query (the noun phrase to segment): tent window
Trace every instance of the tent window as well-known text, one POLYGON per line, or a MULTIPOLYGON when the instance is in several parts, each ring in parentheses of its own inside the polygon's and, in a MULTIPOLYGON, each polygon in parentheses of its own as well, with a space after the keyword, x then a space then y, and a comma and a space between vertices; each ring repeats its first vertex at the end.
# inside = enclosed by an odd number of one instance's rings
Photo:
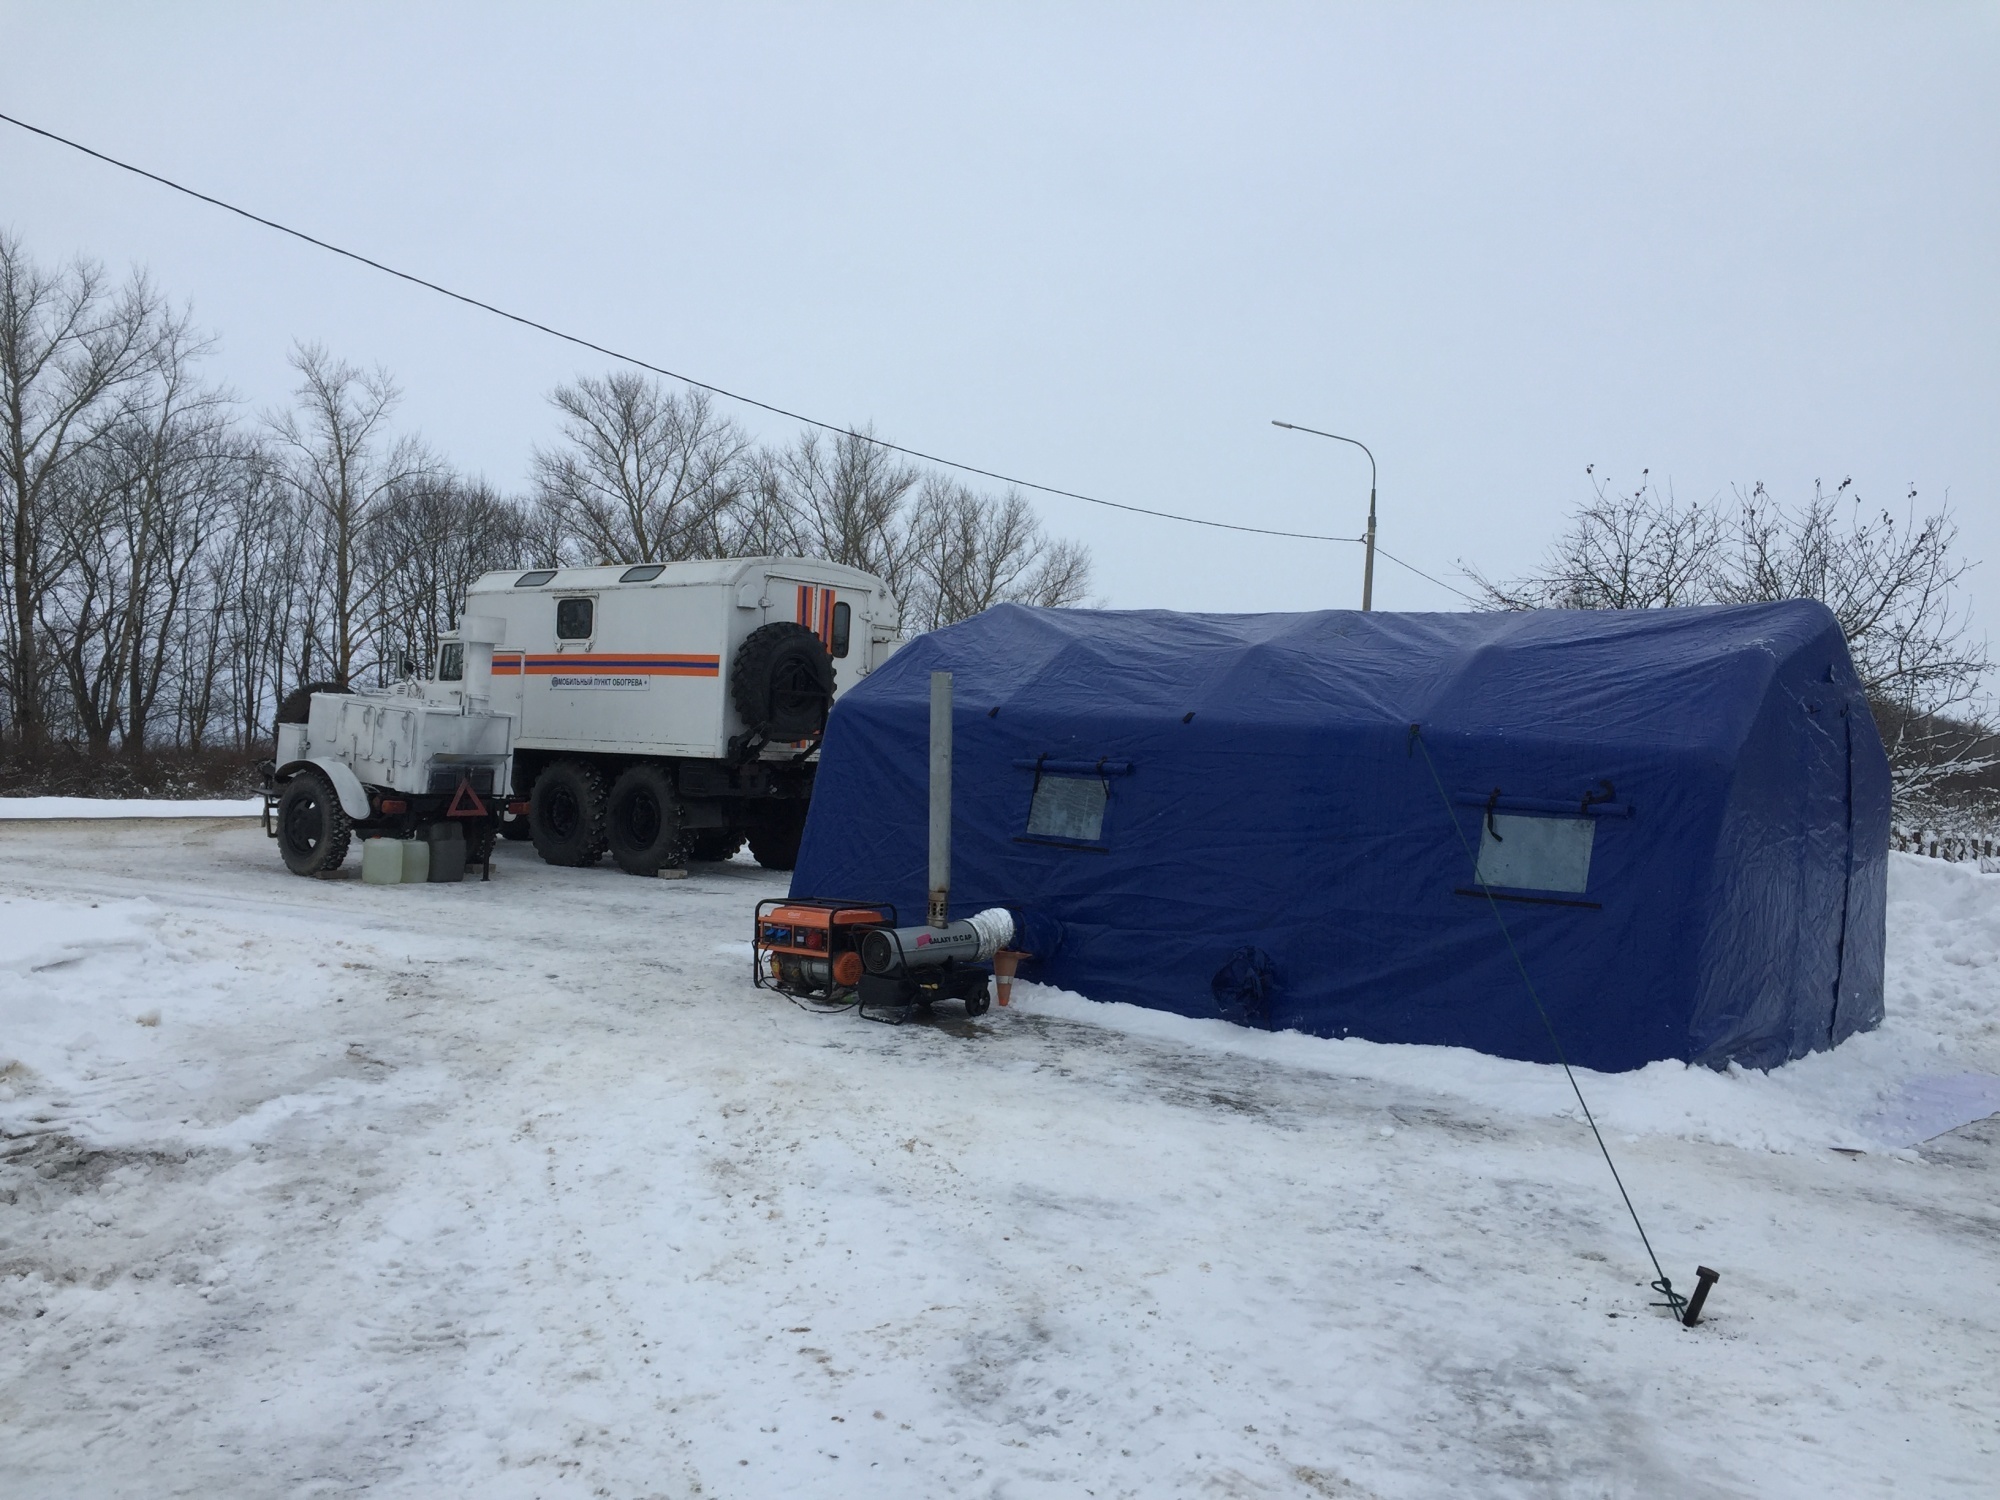
POLYGON ((438 681, 463 681, 464 648, 461 642, 449 642, 440 646, 437 673, 438 681))
POLYGON ((1107 785, 1102 777, 1044 775, 1038 781, 1033 794, 1027 827, 1029 837, 1095 844, 1101 841, 1107 798, 1107 785))
POLYGON ((1499 888, 1583 894, 1587 887, 1596 820, 1591 818, 1537 816, 1494 812, 1485 816, 1474 878, 1482 885, 1499 888))

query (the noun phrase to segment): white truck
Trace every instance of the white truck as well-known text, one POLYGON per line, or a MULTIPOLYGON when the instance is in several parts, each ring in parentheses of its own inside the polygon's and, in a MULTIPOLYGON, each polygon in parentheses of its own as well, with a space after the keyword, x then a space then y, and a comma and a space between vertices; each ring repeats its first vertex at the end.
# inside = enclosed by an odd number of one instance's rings
POLYGON ((767 557, 605 567, 515 570, 485 574, 470 587, 463 618, 441 647, 434 677, 366 694, 302 688, 280 713, 277 756, 266 781, 270 823, 290 869, 320 875, 340 865, 353 830, 423 837, 453 823, 466 829, 469 862, 483 862, 494 834, 530 838, 550 864, 592 865, 608 850, 625 871, 651 875, 693 859, 726 859, 746 841, 767 868, 789 868, 795 860, 825 720, 834 699, 899 646, 900 608, 882 580, 853 568, 809 559, 767 557))

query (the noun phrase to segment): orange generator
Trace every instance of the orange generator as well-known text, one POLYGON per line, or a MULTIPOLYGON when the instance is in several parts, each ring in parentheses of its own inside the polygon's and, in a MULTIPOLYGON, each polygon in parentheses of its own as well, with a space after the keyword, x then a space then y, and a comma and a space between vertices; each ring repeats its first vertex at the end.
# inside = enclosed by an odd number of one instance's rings
POLYGON ((791 997, 845 1006, 855 1001, 864 970, 859 944, 868 932, 896 927, 896 909, 888 903, 853 903, 805 898, 773 898, 760 902, 756 910, 753 946, 753 978, 759 987, 774 989, 791 997))

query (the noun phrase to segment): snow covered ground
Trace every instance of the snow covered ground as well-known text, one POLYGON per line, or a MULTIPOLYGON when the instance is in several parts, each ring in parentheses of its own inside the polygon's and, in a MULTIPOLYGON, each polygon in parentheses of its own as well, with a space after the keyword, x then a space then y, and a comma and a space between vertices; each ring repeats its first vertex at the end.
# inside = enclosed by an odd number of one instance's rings
POLYGON ((257 817, 262 813, 262 798, 190 800, 159 799, 155 800, 98 798, 67 796, 0 796, 0 820, 107 818, 257 817))
POLYGON ((2000 1122, 1909 1145, 1988 1107, 2000 1065, 2000 878, 1898 855, 1892 873, 1890 1020, 1881 1031, 1766 1077, 1659 1067, 1584 1081, 1669 1273, 1688 1287, 1697 1261, 1722 1271, 1704 1327, 1683 1331, 1648 1306, 1650 1269, 1559 1073, 1458 1052, 1264 1035, 1024 988, 1013 1011, 902 1029, 809 1014, 747 983, 749 910, 783 880, 737 862, 673 883, 542 867, 522 845, 502 845, 493 883, 389 888, 291 878, 253 823, 190 820, 0 825, 0 1495, 41 1496, 1629 1496, 1993 1495, 2000 1462, 2000 1122))

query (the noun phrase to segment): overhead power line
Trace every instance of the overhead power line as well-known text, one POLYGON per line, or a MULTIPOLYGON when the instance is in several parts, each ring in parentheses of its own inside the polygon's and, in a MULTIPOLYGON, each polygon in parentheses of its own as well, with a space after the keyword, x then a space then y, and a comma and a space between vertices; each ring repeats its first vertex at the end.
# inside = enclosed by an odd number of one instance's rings
POLYGON ((305 243, 541 333, 703 391, 832 433, 846 435, 927 463, 1021 488, 1116 510, 1215 529, 1292 539, 1358 544, 1361 538, 1297 532, 1229 523, 1122 503, 1017 478, 895 443, 706 382, 517 313, 314 236, 2 112, 0 120, 105 163, 305 243))

